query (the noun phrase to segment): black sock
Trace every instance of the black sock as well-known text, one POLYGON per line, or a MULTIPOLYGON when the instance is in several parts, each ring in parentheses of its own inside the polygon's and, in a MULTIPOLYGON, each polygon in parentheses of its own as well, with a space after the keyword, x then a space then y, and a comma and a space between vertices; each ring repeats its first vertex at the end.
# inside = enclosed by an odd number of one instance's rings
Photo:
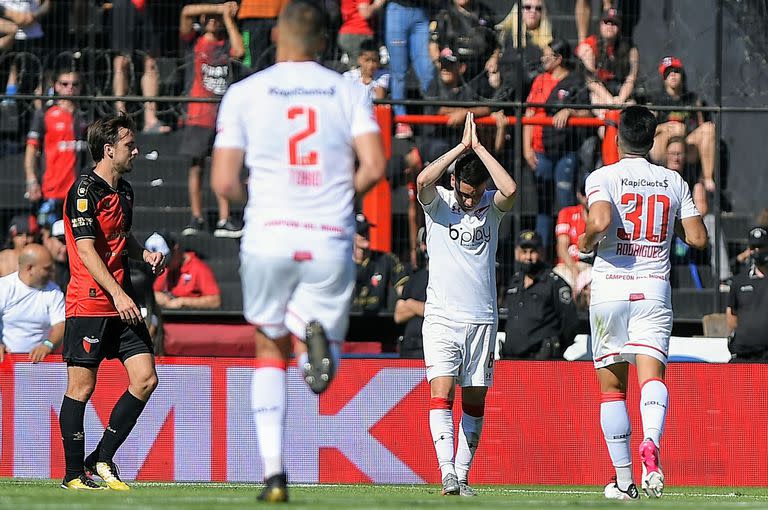
POLYGON ((108 425, 105 430, 103 437, 100 443, 97 460, 100 462, 112 462, 115 453, 127 438, 144 408, 146 403, 135 397, 127 390, 118 401, 112 411, 108 425))
POLYGON ((91 467, 95 466, 96 462, 98 461, 102 445, 103 438, 99 442, 93 452, 86 457, 85 462, 85 467, 91 467))
POLYGON ((59 419, 65 456, 65 464, 66 468, 65 481, 69 481, 80 476, 84 472, 83 465, 85 445, 84 422, 84 418, 86 403, 64 396, 60 412, 59 419))

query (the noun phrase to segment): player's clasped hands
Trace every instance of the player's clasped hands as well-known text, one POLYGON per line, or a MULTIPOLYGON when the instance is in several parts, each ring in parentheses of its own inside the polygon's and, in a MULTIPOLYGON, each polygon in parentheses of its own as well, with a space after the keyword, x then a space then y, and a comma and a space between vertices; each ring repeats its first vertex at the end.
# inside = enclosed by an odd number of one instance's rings
POLYGON ((464 129, 461 142, 465 149, 465 151, 471 149, 475 149, 481 145, 477 136, 476 125, 474 121, 474 115, 471 111, 466 114, 464 129))

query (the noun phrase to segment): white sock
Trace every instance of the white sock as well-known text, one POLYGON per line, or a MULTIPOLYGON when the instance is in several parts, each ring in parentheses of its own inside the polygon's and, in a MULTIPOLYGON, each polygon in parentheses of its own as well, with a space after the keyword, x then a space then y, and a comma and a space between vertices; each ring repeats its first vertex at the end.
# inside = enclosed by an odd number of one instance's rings
POLYGON ((253 372, 251 394, 251 404, 260 452, 264 466, 264 479, 283 472, 283 460, 282 455, 286 391, 286 370, 277 366, 270 365, 256 368, 253 372))
POLYGON ((429 423, 438 462, 441 473, 441 480, 448 474, 455 474, 454 459, 454 431, 452 409, 452 402, 445 399, 432 397, 430 401, 429 423))
MULTIPOLYGON (((484 416, 473 416, 469 414, 465 410, 462 414, 461 423, 461 428, 455 462, 456 473, 459 481, 468 481, 468 475, 475 452, 478 446, 483 424, 484 416)), ((478 410, 473 410, 474 413, 482 413, 482 409, 478 410)))
POLYGON ((643 384, 641 391, 640 408, 643 426, 644 437, 652 439, 658 448, 660 444, 660 439, 663 432, 668 404, 669 397, 667 388, 664 382, 659 379, 650 379, 643 384))
POLYGON ((603 393, 600 411, 601 425, 612 463, 616 471, 617 484, 620 489, 626 490, 633 481, 631 466, 632 462, 630 448, 631 427, 625 401, 625 394, 619 393, 603 393))

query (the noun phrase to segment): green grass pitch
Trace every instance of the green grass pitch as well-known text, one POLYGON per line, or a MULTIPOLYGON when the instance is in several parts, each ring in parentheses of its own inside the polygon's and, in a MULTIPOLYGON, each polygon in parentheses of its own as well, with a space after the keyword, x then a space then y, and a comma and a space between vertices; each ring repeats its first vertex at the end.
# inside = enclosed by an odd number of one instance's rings
POLYGON ((280 508, 318 510, 362 509, 366 510, 424 508, 498 509, 503 510, 557 508, 614 508, 626 505, 640 505, 644 508, 665 509, 768 509, 768 489, 742 488, 670 488, 661 500, 651 500, 642 495, 639 502, 608 501, 602 498, 602 487, 525 486, 477 486, 479 498, 442 497, 437 486, 369 485, 297 485, 290 488, 291 503, 275 505, 259 503, 255 499, 261 488, 258 484, 182 483, 132 483, 133 491, 126 493, 108 491, 87 493, 61 490, 56 480, 22 480, 0 479, 0 509, 27 510, 71 509, 86 510, 164 510, 203 509, 221 510, 275 507, 280 508))

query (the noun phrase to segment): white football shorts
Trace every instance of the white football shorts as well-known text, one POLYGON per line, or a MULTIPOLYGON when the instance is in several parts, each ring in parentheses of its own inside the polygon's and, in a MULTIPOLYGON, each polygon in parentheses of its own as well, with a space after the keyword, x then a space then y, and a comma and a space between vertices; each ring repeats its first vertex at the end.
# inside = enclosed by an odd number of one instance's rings
POLYGON ((494 346, 496 339, 497 324, 471 324, 455 322, 441 317, 430 315, 424 319, 422 332, 427 381, 442 376, 454 377, 459 386, 491 387, 493 380, 494 346))
POLYGON ((328 340, 343 341, 346 335, 349 321, 349 311, 355 280, 355 266, 351 256, 342 260, 306 260, 298 261, 291 258, 241 253, 240 271, 242 282, 244 313, 246 320, 255 325, 267 336, 274 339, 284 336, 289 332, 304 340, 306 323, 315 319, 324 327, 328 340))
POLYGON ((668 357, 669 341, 672 332, 673 314, 671 307, 666 303, 655 300, 640 300, 636 301, 613 301, 590 305, 590 322, 593 358, 595 367, 600 368, 624 361, 634 363, 636 354, 648 355, 657 359, 666 365, 668 357))

